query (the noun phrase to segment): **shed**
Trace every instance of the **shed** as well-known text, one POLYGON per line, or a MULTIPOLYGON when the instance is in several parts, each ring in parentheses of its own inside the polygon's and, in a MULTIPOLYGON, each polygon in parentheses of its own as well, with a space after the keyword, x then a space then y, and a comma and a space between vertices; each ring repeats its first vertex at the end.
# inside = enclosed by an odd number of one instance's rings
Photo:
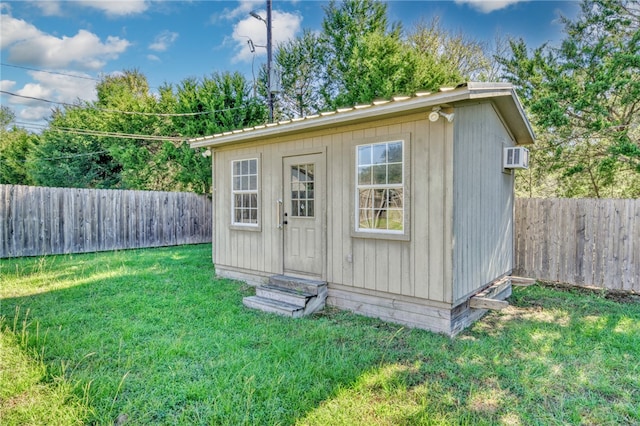
POLYGON ((257 286, 255 296, 245 299, 245 305, 297 317, 328 305, 401 324, 454 335, 487 311, 470 302, 471 298, 495 289, 493 298, 506 298, 511 292, 509 277, 514 266, 514 170, 503 168, 503 148, 534 143, 534 134, 512 85, 504 83, 469 83, 454 88, 357 106, 328 113, 253 127, 191 140, 191 147, 208 147, 213 157, 213 260, 218 276, 242 280, 257 286))

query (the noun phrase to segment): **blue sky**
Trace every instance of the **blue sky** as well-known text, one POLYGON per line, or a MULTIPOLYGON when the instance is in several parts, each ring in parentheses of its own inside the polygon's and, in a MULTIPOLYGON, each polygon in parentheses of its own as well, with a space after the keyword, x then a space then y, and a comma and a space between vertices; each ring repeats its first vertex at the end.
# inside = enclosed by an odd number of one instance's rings
MULTIPOLYGON (((102 75, 135 68, 147 76, 150 86, 157 87, 165 83, 178 83, 186 78, 208 76, 216 72, 239 71, 252 80, 252 68, 257 70, 266 59, 266 49, 257 48, 255 53, 251 53, 246 42, 250 37, 257 46, 266 44, 266 25, 248 14, 253 10, 265 17, 265 1, 72 0, 1 1, 1 49, 0 88, 5 92, 57 102, 73 103, 76 99, 95 100, 95 81, 102 75)), ((491 43, 497 34, 524 38, 531 48, 546 42, 557 44, 561 38, 560 15, 574 17, 579 9, 578 1, 474 0, 428 1, 424 0, 387 1, 390 22, 400 21, 408 31, 420 20, 427 22, 437 16, 448 31, 464 33, 473 38, 491 43)), ((273 30, 274 44, 300 35, 303 29, 319 30, 327 1, 287 1, 273 0, 273 30)), ((20 123, 37 122, 48 116, 53 105, 33 99, 1 94, 1 103, 14 109, 20 123)))

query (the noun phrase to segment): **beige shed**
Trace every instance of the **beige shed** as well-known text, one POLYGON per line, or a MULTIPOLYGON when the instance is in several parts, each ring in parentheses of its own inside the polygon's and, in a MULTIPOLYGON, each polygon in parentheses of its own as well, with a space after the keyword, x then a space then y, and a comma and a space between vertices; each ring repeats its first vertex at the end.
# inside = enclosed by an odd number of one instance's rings
POLYGON ((242 280, 257 286, 256 295, 245 299, 245 305, 296 317, 321 309, 325 304, 405 325, 454 335, 492 307, 491 300, 505 299, 511 292, 510 276, 514 260, 514 172, 504 155, 516 153, 516 166, 524 166, 517 156, 526 154, 525 150, 504 149, 533 143, 535 136, 512 86, 505 83, 467 83, 457 87, 291 120, 190 140, 192 147, 208 147, 213 160, 213 260, 218 276, 242 280))

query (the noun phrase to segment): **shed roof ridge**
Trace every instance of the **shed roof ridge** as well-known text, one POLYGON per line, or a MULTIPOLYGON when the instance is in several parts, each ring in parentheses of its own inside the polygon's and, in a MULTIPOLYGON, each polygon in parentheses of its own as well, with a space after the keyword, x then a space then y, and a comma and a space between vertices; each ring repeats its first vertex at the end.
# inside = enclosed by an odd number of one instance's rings
POLYGON ((288 118, 270 123, 265 123, 233 130, 229 130, 211 135, 187 139, 189 143, 218 138, 222 136, 226 136, 230 134, 235 134, 254 131, 268 127, 272 127, 290 124, 325 117, 336 114, 343 114, 347 112, 369 108, 374 108, 392 103, 395 104, 418 98, 422 98, 439 93, 447 92, 469 86, 469 84, 477 84, 470 82, 466 82, 453 86, 442 86, 435 91, 423 90, 416 91, 413 95, 396 94, 388 98, 377 98, 368 103, 357 104, 349 106, 339 107, 335 109, 320 112, 300 117, 288 118))
POLYGON ((474 99, 495 98, 507 96, 513 98, 517 110, 531 137, 525 137, 532 140, 534 136, 523 109, 512 84, 507 82, 466 82, 453 86, 444 86, 435 91, 418 91, 410 96, 398 94, 393 96, 389 99, 375 99, 368 103, 361 104, 324 111, 306 116, 284 119, 279 121, 260 124, 235 130, 221 132, 216 134, 186 140, 192 147, 211 146, 230 142, 230 136, 246 139, 255 136, 263 136, 281 134, 288 132, 297 131, 308 126, 315 128, 319 126, 335 125, 350 120, 357 120, 371 118, 384 114, 391 113, 395 114, 401 111, 417 110, 434 105, 452 103, 474 99))

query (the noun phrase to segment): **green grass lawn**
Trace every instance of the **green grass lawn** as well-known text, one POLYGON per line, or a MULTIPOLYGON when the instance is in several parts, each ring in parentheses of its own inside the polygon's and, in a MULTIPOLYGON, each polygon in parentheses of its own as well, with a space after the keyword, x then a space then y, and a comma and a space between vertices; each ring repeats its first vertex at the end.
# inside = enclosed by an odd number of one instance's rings
POLYGON ((630 297, 624 304, 603 294, 536 286, 515 289, 508 309, 490 314, 454 339, 329 309, 311 317, 294 320, 244 309, 241 299, 254 291, 241 283, 215 278, 208 245, 34 258, 0 260, 0 424, 219 424, 384 425, 407 424, 640 424, 640 302, 630 297))

